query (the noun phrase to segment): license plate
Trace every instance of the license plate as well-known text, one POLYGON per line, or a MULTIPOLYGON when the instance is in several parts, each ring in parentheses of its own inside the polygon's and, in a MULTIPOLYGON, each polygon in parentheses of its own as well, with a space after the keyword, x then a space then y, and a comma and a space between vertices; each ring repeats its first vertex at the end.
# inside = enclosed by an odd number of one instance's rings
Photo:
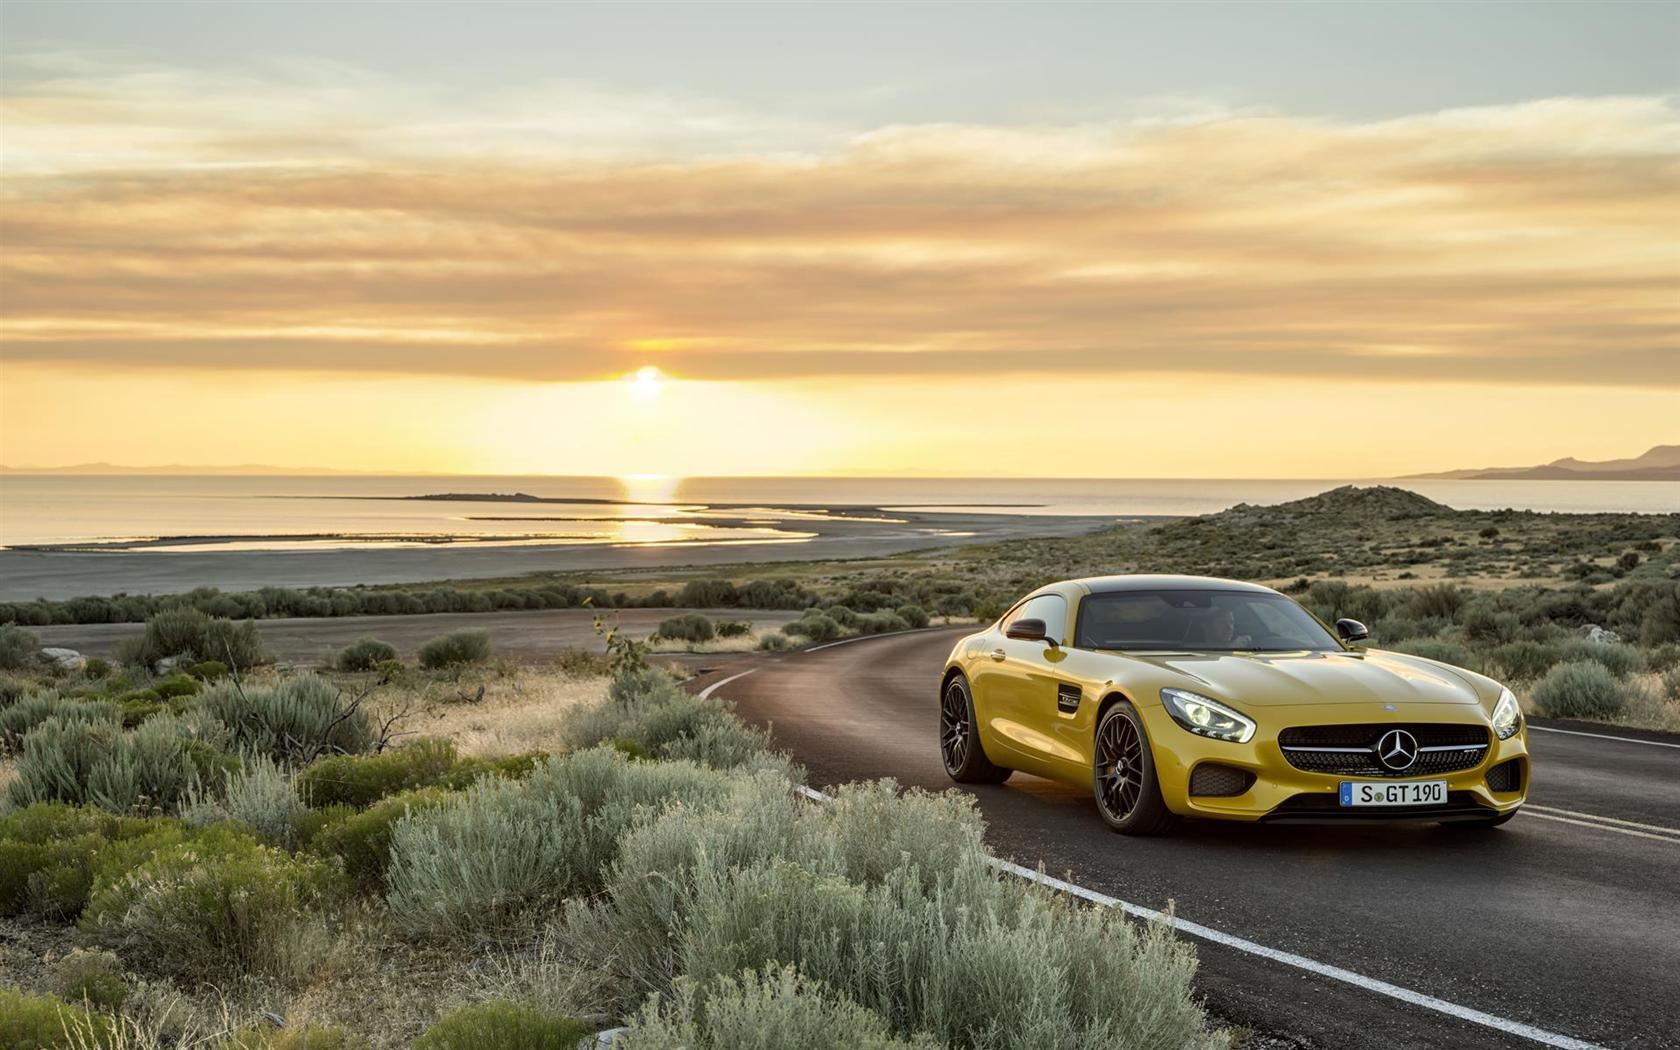
POLYGON ((1366 807, 1440 805, 1447 803, 1447 781, 1433 781, 1385 782, 1360 782, 1344 781, 1340 783, 1340 806, 1345 807, 1366 807))

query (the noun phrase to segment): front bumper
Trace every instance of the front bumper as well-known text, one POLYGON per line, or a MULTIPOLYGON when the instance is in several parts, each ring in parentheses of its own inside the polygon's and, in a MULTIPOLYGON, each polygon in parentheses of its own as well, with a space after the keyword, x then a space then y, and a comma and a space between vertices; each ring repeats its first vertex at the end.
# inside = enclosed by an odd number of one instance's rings
POLYGON ((1160 705, 1142 710, 1164 800, 1171 811, 1182 816, 1243 821, 1319 821, 1476 820, 1511 811, 1523 805, 1530 779, 1525 727, 1510 739, 1498 740, 1489 734, 1490 745, 1484 758, 1472 767, 1450 773, 1384 777, 1312 772, 1296 768, 1284 756, 1276 736, 1285 727, 1299 725, 1370 724, 1378 722, 1488 725, 1486 716, 1478 707, 1454 705, 1409 705, 1400 712, 1374 714, 1370 704, 1263 709, 1255 738, 1244 745, 1200 737, 1182 729, 1160 705), (1340 783, 1345 780, 1388 782, 1410 779, 1446 780, 1449 800, 1445 806, 1347 810, 1336 803, 1340 783), (1253 781, 1239 795, 1193 795, 1190 781, 1196 769, 1206 763, 1248 772, 1253 781), (1507 769, 1492 778, 1502 788, 1515 784, 1515 790, 1494 790, 1488 774, 1513 759, 1519 775, 1506 781, 1507 769))

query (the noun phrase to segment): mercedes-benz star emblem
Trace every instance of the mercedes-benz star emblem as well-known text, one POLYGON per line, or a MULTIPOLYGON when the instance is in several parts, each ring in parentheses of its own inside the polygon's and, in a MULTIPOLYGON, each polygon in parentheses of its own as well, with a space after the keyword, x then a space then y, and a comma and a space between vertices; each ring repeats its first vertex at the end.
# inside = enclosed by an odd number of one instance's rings
POLYGON ((1411 767, 1417 758, 1418 746, 1416 739, 1408 732, 1397 729, 1388 731, 1380 737, 1376 747, 1376 754, 1379 761, 1384 767, 1392 771, 1402 771, 1411 767))

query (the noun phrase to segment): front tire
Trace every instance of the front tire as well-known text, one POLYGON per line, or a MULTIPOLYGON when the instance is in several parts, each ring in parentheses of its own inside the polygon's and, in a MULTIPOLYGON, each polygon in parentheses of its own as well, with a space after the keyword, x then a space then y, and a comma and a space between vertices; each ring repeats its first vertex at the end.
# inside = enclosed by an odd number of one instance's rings
POLYGON ((1146 836, 1167 833, 1177 824, 1177 818, 1167 807, 1162 796, 1146 731, 1141 718, 1129 703, 1120 701, 1107 708, 1099 721, 1093 745, 1093 788, 1099 814, 1111 829, 1124 834, 1146 836))
POLYGON ((992 763, 985 754, 978 732, 978 724, 973 702, 966 678, 960 672, 950 678, 941 694, 940 713, 940 747, 943 765, 948 775, 958 783, 997 784, 1008 779, 1013 770, 992 763))

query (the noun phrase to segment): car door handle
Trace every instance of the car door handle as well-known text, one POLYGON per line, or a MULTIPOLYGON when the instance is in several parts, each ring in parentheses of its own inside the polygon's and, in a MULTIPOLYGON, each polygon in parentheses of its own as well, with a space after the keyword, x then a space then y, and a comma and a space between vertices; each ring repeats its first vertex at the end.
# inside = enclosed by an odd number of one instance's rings
POLYGON ((1006 651, 1002 648, 996 648, 989 654, 994 661, 1004 661, 1006 658, 1006 651))

